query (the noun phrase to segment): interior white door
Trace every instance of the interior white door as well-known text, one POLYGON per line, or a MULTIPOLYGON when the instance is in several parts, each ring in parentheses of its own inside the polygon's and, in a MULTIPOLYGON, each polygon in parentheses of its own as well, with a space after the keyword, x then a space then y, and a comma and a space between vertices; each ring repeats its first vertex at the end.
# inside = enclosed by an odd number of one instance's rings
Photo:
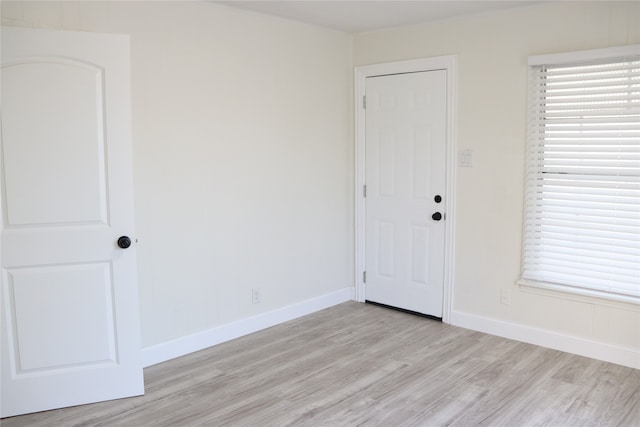
POLYGON ((444 277, 444 218, 446 171, 446 70, 420 72, 370 77, 366 78, 365 147, 366 188, 365 209, 365 258, 366 270, 365 295, 366 300, 442 318, 444 277))
POLYGON ((116 244, 120 236, 128 236, 135 242, 134 233, 130 115, 129 40, 126 36, 11 28, 1 29, 1 164, 2 190, 0 319, 1 323, 1 417, 136 395, 144 394, 140 349, 139 306, 135 244, 125 250, 116 244))

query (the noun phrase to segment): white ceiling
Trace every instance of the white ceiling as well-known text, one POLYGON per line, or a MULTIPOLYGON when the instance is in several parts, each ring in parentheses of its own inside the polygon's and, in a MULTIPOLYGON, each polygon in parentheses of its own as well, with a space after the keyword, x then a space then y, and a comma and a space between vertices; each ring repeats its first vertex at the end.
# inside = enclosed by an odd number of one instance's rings
POLYGON ((345 1, 328 0, 320 1, 300 0, 278 1, 265 0, 257 1, 249 1, 239 0, 223 1, 209 0, 215 3, 265 14, 278 16, 284 18, 318 25, 352 33, 371 31, 397 26, 437 20, 477 13, 509 8, 527 6, 542 1, 508 0, 491 1, 479 0, 464 1, 452 0, 416 0, 412 1, 398 0, 385 0, 371 1, 367 0, 345 1))

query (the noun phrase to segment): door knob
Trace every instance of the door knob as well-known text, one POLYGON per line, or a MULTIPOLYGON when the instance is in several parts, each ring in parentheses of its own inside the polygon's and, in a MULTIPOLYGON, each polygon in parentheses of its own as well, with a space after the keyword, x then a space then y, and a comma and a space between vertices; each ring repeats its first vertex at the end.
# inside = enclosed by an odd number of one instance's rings
POLYGON ((118 238, 117 243, 118 247, 122 248, 123 249, 129 248, 131 244, 131 239, 127 236, 120 236, 122 237, 118 238))
POLYGON ((432 215, 432 219, 436 221, 440 221, 442 218, 442 214, 440 212, 436 212, 432 215))

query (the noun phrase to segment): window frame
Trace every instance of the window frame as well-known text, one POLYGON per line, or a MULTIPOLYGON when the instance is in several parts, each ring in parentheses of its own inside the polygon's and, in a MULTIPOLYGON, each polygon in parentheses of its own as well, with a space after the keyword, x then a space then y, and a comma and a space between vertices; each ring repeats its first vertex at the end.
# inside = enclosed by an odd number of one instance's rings
MULTIPOLYGON (((533 98, 533 90, 529 90, 527 101, 528 116, 527 121, 527 146, 525 158, 525 192, 523 216, 523 237, 521 259, 521 269, 520 278, 517 283, 522 286, 559 291, 574 294, 640 304, 640 295, 629 295, 598 289, 585 284, 579 285, 570 285, 529 278, 525 278, 526 249, 535 246, 527 243, 527 237, 530 233, 527 217, 538 204, 530 201, 532 191, 537 194, 531 181, 531 176, 540 177, 544 172, 529 165, 533 159, 530 158, 540 146, 539 140, 533 136, 532 128, 534 120, 532 116, 537 113, 534 103, 538 98, 533 98)), ((640 58, 640 45, 630 45, 602 49, 532 56, 528 58, 529 83, 531 83, 537 68, 543 66, 585 66, 600 62, 616 62, 624 58, 640 58)), ((538 275, 542 275, 542 270, 538 270, 538 275)))

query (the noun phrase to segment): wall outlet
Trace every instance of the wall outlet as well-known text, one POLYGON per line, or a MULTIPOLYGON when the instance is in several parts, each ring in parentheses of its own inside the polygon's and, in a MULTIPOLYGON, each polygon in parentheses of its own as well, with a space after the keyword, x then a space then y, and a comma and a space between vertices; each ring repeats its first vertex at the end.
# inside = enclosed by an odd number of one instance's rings
POLYGON ((260 288, 253 288, 252 291, 252 304, 257 304, 261 302, 261 292, 260 288))
POLYGON ((509 305, 510 303, 510 290, 508 289, 503 289, 505 288, 501 289, 500 298, 500 300, 501 304, 505 305, 509 305))

